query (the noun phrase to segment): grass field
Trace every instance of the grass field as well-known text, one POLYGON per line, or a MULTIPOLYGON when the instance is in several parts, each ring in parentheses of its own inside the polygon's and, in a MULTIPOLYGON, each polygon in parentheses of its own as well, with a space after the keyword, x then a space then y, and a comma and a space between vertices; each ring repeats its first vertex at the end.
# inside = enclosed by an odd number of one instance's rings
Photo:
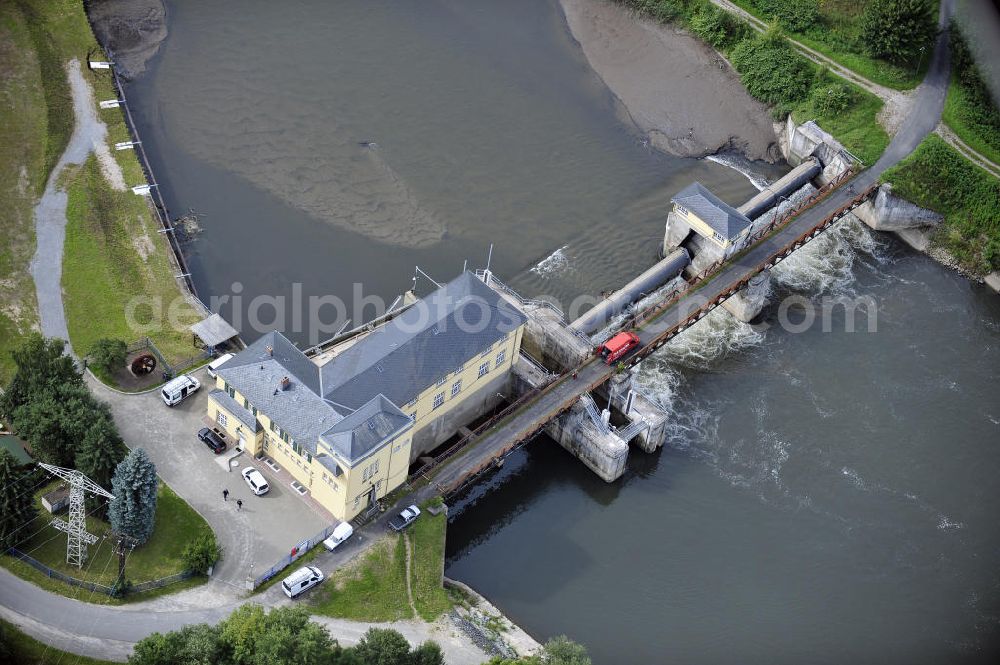
POLYGON ((838 139, 846 148, 863 161, 866 166, 872 166, 888 145, 890 139, 884 128, 879 124, 877 117, 883 106, 882 100, 870 93, 856 86, 852 86, 855 101, 842 113, 823 113, 816 110, 812 101, 808 100, 792 112, 793 119, 800 123, 811 119, 816 120, 820 127, 838 139))
POLYGON ((64 302, 70 336, 75 348, 84 353, 98 339, 105 337, 133 341, 146 333, 130 327, 126 317, 126 307, 131 298, 139 298, 146 303, 161 303, 154 309, 145 304, 135 310, 140 323, 145 324, 154 311, 163 319, 163 326, 148 333, 162 353, 172 362, 192 355, 196 350, 192 345, 190 332, 184 328, 175 329, 168 324, 166 314, 172 301, 180 301, 180 322, 189 325, 198 320, 189 305, 182 301, 160 235, 143 199, 129 192, 115 191, 108 186, 93 154, 82 167, 75 169, 67 179, 68 191, 67 223, 63 270, 64 302))
POLYGON ((315 613, 329 616, 368 621, 391 621, 413 618, 407 599, 405 561, 405 546, 401 537, 394 535, 375 544, 359 559, 331 575, 316 591, 312 600, 310 610, 315 613))
POLYGON ((41 81, 40 67, 28 21, 17 2, 0 2, 0 62, 6 63, 0 81, 0 94, 5 101, 0 106, 0 209, 0 232, 5 240, 0 245, 0 381, 7 381, 12 375, 14 368, 10 355, 20 336, 37 324, 37 309, 33 283, 28 272, 28 265, 35 249, 33 206, 44 187, 47 174, 45 157, 47 138, 46 100, 41 81))
POLYGON ((937 211, 944 216, 944 223, 934 237, 934 242, 946 249, 959 260, 963 268, 980 275, 1000 268, 1000 219, 996 216, 1000 207, 1000 181, 966 160, 939 137, 933 134, 926 138, 911 156, 884 174, 882 180, 891 183, 895 194, 926 208, 937 211))
MULTIPOLYGON (((159 487, 155 530, 149 541, 129 554, 126 563, 126 578, 133 583, 157 579, 181 572, 185 569, 181 556, 186 544, 200 535, 210 533, 210 526, 165 484, 159 487)), ((90 516, 87 526, 89 532, 100 537, 99 543, 89 547, 89 559, 82 570, 66 564, 66 536, 49 525, 49 515, 41 508, 40 497, 55 486, 55 482, 36 492, 39 515, 32 525, 24 528, 24 533, 33 536, 16 547, 53 569, 76 578, 111 586, 117 578, 117 558, 114 554, 112 540, 108 536, 111 527, 105 522, 90 516)), ((95 593, 49 578, 27 564, 5 555, 0 560, 0 564, 25 579, 54 592, 91 602, 104 602, 108 599, 103 594, 95 593)), ((161 592, 169 592, 203 583, 205 578, 197 578, 165 588, 161 592)), ((158 593, 142 594, 144 599, 158 593)))
POLYGON ((417 613, 421 619, 431 622, 452 607, 452 601, 442 585, 447 517, 442 513, 434 517, 425 510, 426 504, 422 508, 422 515, 402 534, 394 534, 373 545, 362 557, 334 573, 317 590, 311 602, 311 611, 318 614, 362 621, 390 621, 414 618, 407 592, 406 549, 404 538, 409 538, 412 553, 410 587, 417 613))
POLYGON ((98 660, 71 654, 49 647, 23 632, 16 625, 0 619, 0 658, 11 665, 56 665, 63 663, 70 665, 111 665, 111 661, 98 660))
POLYGON ((1000 164, 1000 139, 995 130, 990 132, 977 123, 971 120, 969 111, 970 103, 967 99, 967 93, 959 83, 953 79, 950 83, 941 119, 969 146, 996 164, 1000 164))
MULTIPOLYGON (((74 57, 83 63, 91 53, 101 57, 80 0, 13 0, 0 4, 0 57, 6 66, 0 84, 6 102, 0 108, 0 203, 4 210, 0 223, 5 242, 0 244, 0 380, 9 380, 13 367, 9 354, 21 335, 37 324, 37 305, 28 266, 35 244, 32 211, 52 170, 67 145, 75 124, 65 65, 74 57)), ((131 342, 145 334, 126 327, 124 307, 132 296, 150 296, 161 300, 164 323, 169 307, 180 295, 168 257, 168 246, 157 230, 146 199, 110 188, 94 164, 88 164, 59 179, 70 190, 72 242, 67 238, 63 276, 69 331, 74 348, 83 354, 98 337, 117 337, 131 342)), ((188 332, 165 327, 148 333, 170 361, 194 355, 188 332)), ((111 151, 128 185, 145 182, 134 151, 111 151)), ((98 110, 98 117, 108 125, 108 143, 128 140, 128 131, 121 110, 98 110)), ((83 70, 97 100, 116 97, 109 73, 83 70)), ((180 302, 176 309, 180 324, 196 321, 188 304, 180 302)))

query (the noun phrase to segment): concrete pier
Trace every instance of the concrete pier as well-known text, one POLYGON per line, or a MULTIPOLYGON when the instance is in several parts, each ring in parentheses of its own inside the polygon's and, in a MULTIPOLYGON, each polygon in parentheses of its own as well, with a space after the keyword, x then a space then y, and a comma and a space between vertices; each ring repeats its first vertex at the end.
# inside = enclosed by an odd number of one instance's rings
POLYGON ((617 427, 617 434, 621 435, 630 424, 638 422, 645 423, 646 428, 642 430, 631 440, 625 443, 634 443, 646 453, 653 453, 665 443, 668 414, 658 404, 635 386, 634 373, 628 372, 616 375, 608 382, 595 391, 602 403, 606 405, 610 391, 611 397, 611 406, 616 415, 624 419, 627 423, 617 427))
POLYGON ((521 308, 528 318, 522 341, 522 347, 526 353, 539 361, 547 368, 557 373, 580 365, 593 354, 592 345, 568 327, 562 317, 555 311, 547 307, 527 305, 521 308))
POLYGON ((577 402, 571 409, 546 425, 545 432, 565 449, 574 455, 603 480, 610 482, 617 480, 624 472, 629 450, 628 445, 612 431, 605 432, 599 429, 587 412, 582 403, 577 402))
POLYGON ((722 303, 723 307, 733 316, 744 323, 748 323, 759 315, 768 302, 768 297, 770 293, 771 275, 770 270, 765 270, 751 279, 747 286, 732 297, 722 303))

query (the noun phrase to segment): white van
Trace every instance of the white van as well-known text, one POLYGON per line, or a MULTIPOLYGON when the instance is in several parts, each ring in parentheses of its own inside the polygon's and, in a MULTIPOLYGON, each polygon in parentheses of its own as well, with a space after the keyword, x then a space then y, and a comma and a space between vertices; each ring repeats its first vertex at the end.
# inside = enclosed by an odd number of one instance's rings
POLYGON ((197 379, 185 374, 177 377, 165 384, 161 390, 161 396, 167 406, 173 406, 180 402, 195 392, 200 388, 200 383, 197 379))
POLYGON ((230 353, 226 353, 213 361, 207 366, 207 374, 214 379, 217 375, 216 370, 230 359, 234 357, 234 354, 230 353))
POLYGON ((351 524, 343 522, 335 527, 331 535, 323 541, 324 547, 331 551, 352 536, 354 530, 351 524))
POLYGON ((324 577, 323 572, 314 566, 306 566, 296 571, 284 579, 281 585, 284 592, 289 598, 293 598, 323 581, 324 577))

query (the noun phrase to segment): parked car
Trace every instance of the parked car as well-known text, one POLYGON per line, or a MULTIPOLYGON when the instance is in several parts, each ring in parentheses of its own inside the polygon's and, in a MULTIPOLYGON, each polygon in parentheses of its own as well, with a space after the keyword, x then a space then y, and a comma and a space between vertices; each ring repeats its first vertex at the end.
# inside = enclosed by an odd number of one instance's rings
POLYGON ((269 486, 263 475, 255 468, 248 467, 242 471, 242 476, 255 495, 259 496, 265 494, 269 491, 269 486))
POLYGON ((389 527, 396 531, 401 531, 407 527, 419 517, 421 513, 419 509, 416 505, 411 505, 389 521, 389 527))
POLYGON ((294 598, 310 588, 318 584, 324 580, 324 573, 315 566, 306 566, 299 569, 284 579, 281 585, 284 592, 289 598, 294 598))
POLYGON ((207 367, 207 374, 214 379, 217 377, 217 370, 235 355, 231 353, 227 353, 212 361, 207 367))
POLYGON ((202 428, 198 433, 198 438, 202 441, 216 454, 220 454, 226 450, 227 446, 220 436, 213 431, 207 428, 202 428))
POLYGON ((322 542, 326 549, 331 551, 350 538, 354 531, 353 527, 348 522, 343 522, 335 527, 331 535, 322 542))
POLYGON ((166 383, 161 390, 161 396, 167 406, 173 406, 185 399, 200 388, 200 382, 193 377, 183 374, 166 383))

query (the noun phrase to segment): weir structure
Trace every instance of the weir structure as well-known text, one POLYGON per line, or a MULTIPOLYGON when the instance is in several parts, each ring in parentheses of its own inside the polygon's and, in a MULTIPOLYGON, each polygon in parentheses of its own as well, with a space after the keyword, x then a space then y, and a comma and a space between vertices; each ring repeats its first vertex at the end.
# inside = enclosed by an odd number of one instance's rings
MULTIPOLYGON (((640 340, 639 347, 614 366, 605 365, 593 352, 594 344, 551 306, 538 307, 516 295, 486 270, 477 274, 490 286, 520 305, 529 318, 526 348, 558 366, 554 374, 525 359, 514 368, 520 397, 451 447, 429 460, 417 473, 445 495, 453 494, 479 475, 502 462, 503 458, 544 430, 607 482, 617 479, 624 470, 629 441, 635 438, 640 448, 651 452, 663 443, 666 417, 656 404, 632 385, 629 370, 662 346, 760 278, 766 272, 872 198, 878 189, 873 185, 858 194, 852 188, 836 189, 855 175, 849 169, 808 196, 802 202, 752 229, 742 250, 709 265, 667 293, 654 304, 630 315, 618 324, 631 327, 640 340), (595 417, 592 402, 580 397, 595 392, 609 408, 595 417), (626 421, 619 429, 608 421, 613 409, 626 421)), ((594 319, 607 320, 607 311, 594 319)))

